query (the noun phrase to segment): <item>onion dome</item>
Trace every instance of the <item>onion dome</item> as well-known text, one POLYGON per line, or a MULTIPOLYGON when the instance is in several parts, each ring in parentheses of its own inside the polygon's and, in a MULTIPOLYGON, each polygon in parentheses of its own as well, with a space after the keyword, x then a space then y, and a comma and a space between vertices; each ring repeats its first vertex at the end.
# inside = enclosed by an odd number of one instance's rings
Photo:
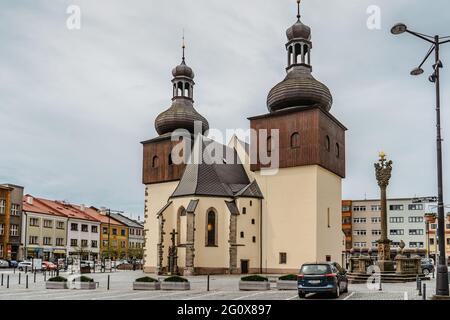
POLYGON ((183 129, 188 130, 192 135, 195 131, 195 126, 197 121, 202 134, 209 129, 208 121, 196 111, 193 105, 194 101, 193 99, 194 77, 194 72, 190 67, 186 65, 185 60, 184 51, 185 47, 183 42, 183 55, 181 64, 175 67, 172 71, 173 78, 172 82, 173 86, 173 92, 172 105, 165 111, 158 115, 155 121, 155 130, 161 135, 170 133, 178 129, 183 129))
POLYGON ((288 66, 286 69, 288 74, 283 81, 279 83, 269 92, 267 100, 267 107, 270 112, 275 112, 284 109, 294 107, 307 107, 317 105, 325 111, 330 111, 333 101, 331 93, 327 86, 317 80, 312 76, 311 55, 312 44, 311 39, 311 29, 300 21, 300 1, 297 1, 298 7, 297 22, 286 31, 288 42, 286 45, 288 66))

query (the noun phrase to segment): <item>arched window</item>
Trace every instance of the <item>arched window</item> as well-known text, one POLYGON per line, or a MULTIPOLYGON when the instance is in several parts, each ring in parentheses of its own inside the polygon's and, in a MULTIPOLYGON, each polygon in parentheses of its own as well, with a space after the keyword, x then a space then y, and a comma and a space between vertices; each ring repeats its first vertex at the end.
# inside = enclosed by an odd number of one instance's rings
POLYGON ((325 141, 325 146, 327 151, 330 151, 330 139, 328 135, 327 134, 325 141))
POLYGON ((209 246, 216 246, 217 244, 217 236, 216 231, 217 233, 217 227, 216 214, 213 210, 209 210, 207 214, 207 226, 206 231, 207 235, 206 240, 206 245, 209 246))
POLYGON ((296 132, 291 135, 291 148, 296 148, 300 147, 300 136, 298 132, 296 132))
POLYGON ((177 85, 175 84, 173 84, 173 96, 174 98, 177 94, 177 85))
POLYGON ((245 214, 246 214, 246 207, 243 207, 242 209, 242 213, 245 214))
POLYGON ((269 136, 267 139, 267 150, 268 154, 270 154, 272 150, 272 138, 269 136))
POLYGON ((298 63, 297 64, 301 62, 302 61, 302 57, 301 46, 300 44, 296 44, 295 47, 295 56, 294 63, 298 63))
POLYGON ((177 216, 177 234, 178 232, 177 239, 177 245, 180 245, 182 237, 184 240, 186 236, 186 226, 181 224, 181 217, 186 216, 186 211, 184 207, 182 206, 178 209, 177 216))
POLYGON ((288 50, 288 66, 292 65, 294 62, 293 46, 290 46, 288 50))
POLYGON ((336 157, 339 158, 340 156, 340 147, 338 143, 336 143, 336 148, 335 153, 336 151, 336 157))
POLYGON ((178 82, 177 87, 177 96, 182 96, 183 94, 183 84, 180 80, 180 82, 178 82))
POLYGON ((152 160, 152 167, 155 168, 159 167, 159 158, 156 156, 154 156, 152 160))
POLYGON ((186 83, 185 85, 184 92, 184 96, 189 97, 190 97, 190 92, 189 94, 190 88, 190 87, 189 83, 186 83))

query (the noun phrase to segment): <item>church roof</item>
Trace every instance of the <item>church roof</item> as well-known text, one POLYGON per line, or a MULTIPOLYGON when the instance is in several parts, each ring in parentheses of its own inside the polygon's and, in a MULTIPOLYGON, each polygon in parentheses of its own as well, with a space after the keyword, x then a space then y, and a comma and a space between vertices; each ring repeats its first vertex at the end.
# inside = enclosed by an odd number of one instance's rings
POLYGON ((229 210, 232 215, 239 215, 240 213, 235 201, 234 200, 232 201, 225 201, 226 204, 229 210))
POLYGON ((193 195, 204 196, 234 197, 251 184, 244 168, 235 149, 228 147, 206 137, 199 135, 195 143, 189 162, 187 163, 185 171, 177 187, 171 197, 189 196, 193 195), (211 149, 223 153, 217 156, 211 149))
POLYGON ((260 198, 264 198, 262 193, 255 179, 254 181, 239 191, 235 196, 238 197, 245 197, 260 198))
POLYGON ((169 203, 165 203, 167 204, 163 206, 165 207, 163 207, 157 212, 156 216, 158 216, 162 215, 165 210, 172 204, 172 201, 167 202, 169 203))
POLYGON ((186 212, 190 213, 194 213, 198 204, 199 200, 198 199, 196 200, 191 200, 188 205, 186 211, 186 212))

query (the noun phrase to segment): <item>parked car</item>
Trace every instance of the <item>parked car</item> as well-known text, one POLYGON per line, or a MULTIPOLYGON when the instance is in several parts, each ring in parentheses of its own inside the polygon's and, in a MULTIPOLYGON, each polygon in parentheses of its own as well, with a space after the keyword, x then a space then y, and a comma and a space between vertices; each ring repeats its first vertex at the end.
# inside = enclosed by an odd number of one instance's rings
POLYGON ((9 262, 9 267, 12 268, 17 268, 18 264, 19 263, 15 260, 11 260, 7 262, 9 262))
POLYGON ((9 262, 6 260, 0 259, 0 268, 9 268, 9 262))
POLYGON ((348 292, 348 281, 345 270, 337 263, 326 262, 324 263, 311 263, 303 264, 298 275, 298 294, 300 298, 305 298, 306 294, 311 293, 331 293, 336 299, 341 295, 339 294, 348 292))
POLYGON ((47 261, 43 261, 42 264, 42 270, 45 271, 52 271, 57 269, 57 267, 54 263, 47 261))
POLYGON ((430 275, 430 274, 434 273, 435 268, 433 262, 433 260, 429 259, 422 259, 421 261, 421 265, 422 273, 426 276, 430 275))
POLYGON ((18 263, 18 267, 19 271, 22 271, 26 269, 27 267, 30 271, 32 268, 32 262, 30 261, 23 261, 18 263))

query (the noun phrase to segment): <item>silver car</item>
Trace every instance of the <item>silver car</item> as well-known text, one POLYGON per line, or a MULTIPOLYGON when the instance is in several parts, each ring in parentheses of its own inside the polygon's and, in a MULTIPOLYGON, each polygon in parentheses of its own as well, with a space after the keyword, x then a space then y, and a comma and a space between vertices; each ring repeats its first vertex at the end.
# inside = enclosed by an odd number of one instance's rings
POLYGON ((9 262, 5 260, 1 259, 0 260, 0 268, 9 268, 9 262))

